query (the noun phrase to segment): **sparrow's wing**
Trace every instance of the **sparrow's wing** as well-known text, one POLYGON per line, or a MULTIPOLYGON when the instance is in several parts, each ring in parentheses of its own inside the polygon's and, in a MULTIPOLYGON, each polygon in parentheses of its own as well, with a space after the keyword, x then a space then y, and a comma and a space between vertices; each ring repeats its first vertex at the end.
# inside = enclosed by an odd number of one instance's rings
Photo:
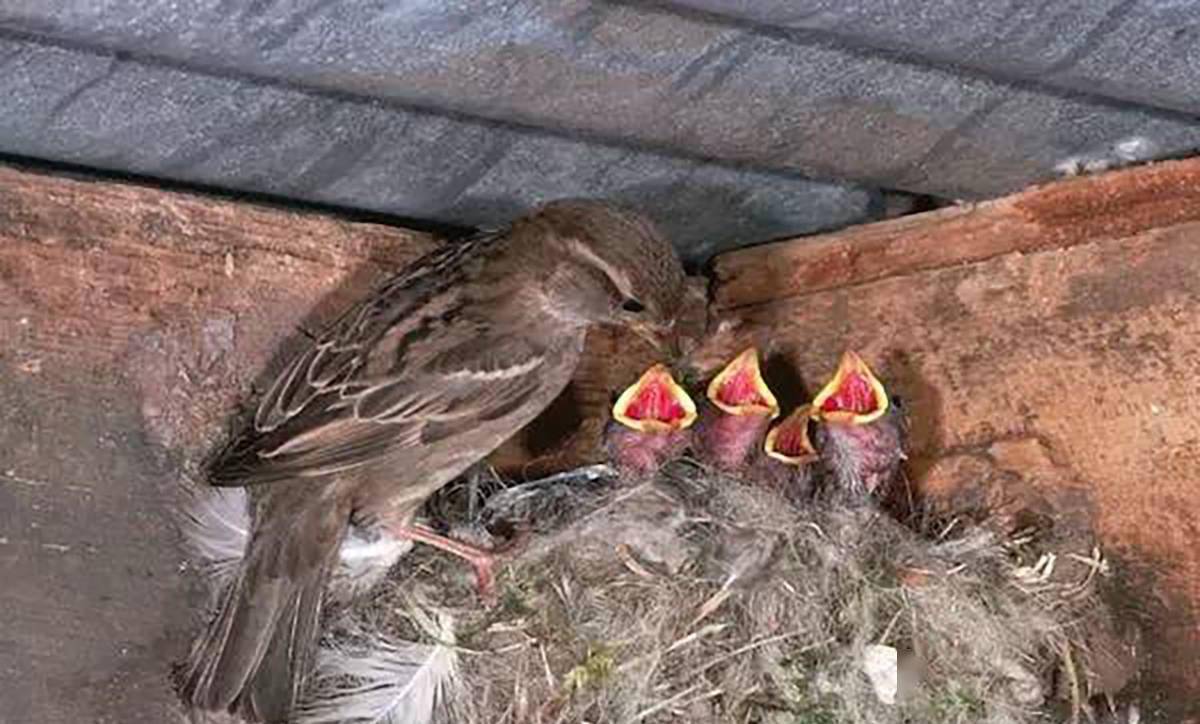
MULTIPOLYGON (((470 431, 480 423, 495 420, 529 403, 540 389, 545 355, 540 343, 515 335, 502 336, 483 333, 456 336, 462 340, 425 355, 429 350, 413 350, 414 356, 424 357, 419 364, 401 365, 388 375, 339 374, 329 382, 313 384, 305 372, 305 402, 289 416, 268 429, 264 426, 237 442, 210 476, 217 485, 244 485, 293 478, 319 476, 351 469, 405 448, 434 443, 470 431)), ((371 368, 370 363, 358 365, 358 373, 371 368)))
POLYGON ((528 402, 539 390, 546 347, 520 330, 499 329, 486 319, 487 309, 504 301, 498 297, 485 304, 470 298, 469 266, 503 236, 483 235, 441 247, 349 310, 285 369, 261 400, 252 429, 231 441, 210 466, 210 481, 217 485, 244 485, 292 478, 320 476, 351 469, 407 447, 432 443, 471 430, 477 423, 500 417, 528 402))

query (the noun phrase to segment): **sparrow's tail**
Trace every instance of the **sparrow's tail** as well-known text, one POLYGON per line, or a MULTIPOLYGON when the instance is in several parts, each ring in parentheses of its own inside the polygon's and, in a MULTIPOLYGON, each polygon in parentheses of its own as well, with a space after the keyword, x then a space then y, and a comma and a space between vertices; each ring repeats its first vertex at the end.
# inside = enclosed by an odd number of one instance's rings
POLYGON ((220 600, 215 618, 196 644, 182 674, 181 695, 187 704, 199 709, 235 711, 250 721, 285 722, 301 695, 305 679, 311 671, 319 640, 319 625, 325 586, 337 559, 339 545, 349 517, 333 500, 320 500, 328 492, 296 482, 271 491, 260 506, 254 530, 239 570, 220 600))

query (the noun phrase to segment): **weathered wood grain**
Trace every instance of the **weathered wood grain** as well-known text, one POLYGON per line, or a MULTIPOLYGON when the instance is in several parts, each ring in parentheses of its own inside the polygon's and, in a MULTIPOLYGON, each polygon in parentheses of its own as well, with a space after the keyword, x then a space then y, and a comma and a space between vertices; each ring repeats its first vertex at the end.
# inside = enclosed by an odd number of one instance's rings
POLYGON ((1039 187, 1001 199, 945 209, 852 228, 831 233, 753 247, 724 254, 714 261, 715 305, 722 310, 959 264, 980 261, 1009 253, 1048 250, 1101 239, 1117 239, 1158 228, 1200 219, 1200 164, 1190 160, 1155 164, 1103 175, 1078 177, 1039 187))
MULTIPOLYGON (((733 253, 716 261, 716 311, 742 320, 740 328, 702 340, 706 368, 750 339, 772 350, 766 374, 787 405, 800 402, 830 370, 843 347, 857 347, 908 401, 914 417, 913 480, 919 492, 960 500, 969 493, 988 503, 1032 490, 1048 502, 1042 512, 1067 524, 1081 516, 1098 530, 1115 563, 1136 574, 1139 609, 1150 613, 1148 681, 1181 702, 1195 701, 1199 679, 1200 530, 1191 518, 1200 507, 1200 424, 1194 416, 1200 376, 1200 161, 1160 164, 1036 189, 1009 198, 733 253)), ((209 449, 260 377, 303 328, 316 326, 375 279, 436 243, 426 235, 391 227, 117 183, 49 176, 0 166, 0 606, 9 613, 0 629, 0 721, 169 721, 172 703, 163 667, 186 647, 196 602, 183 591, 169 518, 177 482, 189 464, 209 449)), ((606 331, 593 336, 578 379, 555 410, 495 457, 510 472, 534 474, 592 459, 610 395, 651 361, 649 349, 606 331)))
MULTIPOLYGON (((913 447, 908 466, 916 494, 949 500, 945 507, 1027 508, 1058 528, 1092 528, 1131 592, 1122 605, 1146 619, 1146 682, 1152 690, 1172 692, 1173 722, 1194 711, 1200 672, 1200 636, 1196 616, 1200 609, 1200 487, 1200 419, 1194 414, 1200 395, 1200 223, 1193 222, 1046 251, 1002 254, 985 261, 895 276, 738 309, 748 328, 773 330, 776 375, 767 374, 769 383, 812 394, 831 372, 843 347, 859 350, 910 408, 913 422, 913 447)), ((805 395, 793 391, 787 402, 797 404, 805 395)))
MULTIPOLYGON (((16 688, 0 687, 0 721, 166 721, 173 701, 167 687, 166 663, 184 652, 196 606, 185 598, 176 569, 182 564, 168 517, 175 504, 178 484, 223 435, 243 405, 255 399, 255 381, 278 368, 278 358, 307 331, 318 328, 383 275, 404 265, 437 242, 427 235, 398 228, 126 184, 42 174, 0 166, 0 582, 0 608, 9 612, 0 628, 0 671, 16 688)), ((595 338, 580 377, 554 412, 496 454, 496 463, 515 475, 561 466, 593 453, 598 424, 584 420, 575 407, 606 408, 609 388, 649 362, 650 350, 639 342, 602 331, 595 338)))

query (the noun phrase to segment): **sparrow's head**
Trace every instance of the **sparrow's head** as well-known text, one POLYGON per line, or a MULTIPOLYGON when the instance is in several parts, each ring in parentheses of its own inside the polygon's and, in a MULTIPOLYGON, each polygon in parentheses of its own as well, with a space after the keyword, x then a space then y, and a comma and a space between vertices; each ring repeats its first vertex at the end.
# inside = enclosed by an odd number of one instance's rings
POLYGON ((648 219, 638 214, 603 202, 583 200, 561 200, 544 205, 524 222, 546 230, 560 264, 544 281, 550 301, 559 305, 555 312, 568 320, 583 324, 613 324, 628 328, 660 346, 674 343, 675 324, 685 297, 685 273, 673 247, 648 219))

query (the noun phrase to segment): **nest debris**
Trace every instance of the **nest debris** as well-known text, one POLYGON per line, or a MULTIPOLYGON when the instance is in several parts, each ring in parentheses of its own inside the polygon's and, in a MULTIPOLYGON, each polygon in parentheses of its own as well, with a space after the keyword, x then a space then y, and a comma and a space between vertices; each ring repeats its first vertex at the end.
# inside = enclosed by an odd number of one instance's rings
POLYGON ((1067 583, 1048 575, 1055 559, 1041 554, 1036 536, 1004 536, 983 526, 957 522, 922 536, 870 504, 817 503, 795 506, 773 491, 681 461, 650 482, 630 484, 598 476, 509 489, 492 497, 477 515, 494 529, 531 520, 540 533, 513 558, 500 577, 502 604, 489 611, 479 604, 464 565, 418 546, 364 599, 342 606, 330 616, 324 650, 298 722, 450 722, 464 724, 717 722, 831 724, 1084 721, 1090 694, 1086 628, 1109 614, 1095 583, 1108 569, 1098 551, 1078 556, 1088 574, 1067 583))

